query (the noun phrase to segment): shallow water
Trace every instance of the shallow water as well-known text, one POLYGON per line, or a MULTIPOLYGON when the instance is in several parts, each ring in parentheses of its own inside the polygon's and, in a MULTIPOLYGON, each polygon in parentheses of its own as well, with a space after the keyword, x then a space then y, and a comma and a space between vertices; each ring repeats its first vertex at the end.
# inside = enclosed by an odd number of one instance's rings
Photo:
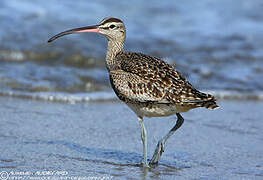
POLYGON ((106 40, 102 36, 91 34, 73 35, 62 38, 50 44, 46 43, 47 39, 57 33, 66 29, 98 23, 103 18, 109 16, 119 17, 125 22, 127 29, 127 35, 126 50, 137 51, 160 57, 174 65, 197 87, 204 90, 211 91, 216 95, 222 97, 235 98, 236 94, 244 93, 236 97, 262 99, 263 86, 262 82, 263 74, 263 26, 262 22, 263 18, 262 1, 258 0, 251 1, 245 0, 219 0, 215 1, 205 0, 198 2, 194 0, 184 1, 153 1, 152 3, 136 0, 131 3, 127 1, 109 1, 103 0, 88 2, 81 0, 77 2, 64 1, 59 3, 49 0, 44 1, 38 0, 33 1, 29 0, 20 1, 1 0, 0 8, 0 94, 5 95, 26 96, 33 99, 38 94, 44 97, 47 92, 53 97, 47 99, 59 99, 65 95, 64 99, 69 99, 73 96, 84 101, 82 97, 84 93, 88 96, 93 96, 89 92, 111 93, 108 83, 107 74, 104 64, 104 59, 106 48, 106 40))
MULTIPOLYGON (((73 176, 82 177, 109 177, 113 179, 190 179, 213 180, 263 179, 263 159, 262 154, 263 128, 261 110, 263 106, 262 102, 250 101, 245 102, 239 101, 218 101, 222 108, 214 111, 202 109, 197 109, 183 115, 185 122, 182 127, 167 141, 166 147, 158 167, 146 170, 139 165, 142 157, 142 148, 139 125, 135 114, 123 104, 119 102, 96 102, 72 104, 36 101, 5 97, 0 97, 0 114, 1 118, 0 125, 0 172, 18 172, 40 173, 55 172, 61 175, 52 175, 42 174, 42 177, 69 177, 73 176)), ((175 124, 175 116, 166 118, 159 118, 145 119, 145 124, 148 134, 148 158, 150 159, 158 141, 175 124)), ((29 177, 40 177, 40 175, 24 175, 25 179, 29 177)))

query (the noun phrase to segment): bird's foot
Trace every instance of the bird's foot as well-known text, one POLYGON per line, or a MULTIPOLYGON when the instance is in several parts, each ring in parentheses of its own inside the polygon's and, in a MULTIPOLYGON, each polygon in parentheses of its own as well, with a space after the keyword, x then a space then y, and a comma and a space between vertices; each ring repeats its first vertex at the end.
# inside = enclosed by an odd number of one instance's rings
POLYGON ((145 168, 150 168, 149 164, 148 163, 148 162, 143 159, 141 165, 142 163, 142 167, 145 168))
POLYGON ((161 141, 159 141, 156 148, 153 156, 149 164, 151 165, 149 166, 157 166, 161 156, 164 151, 164 143, 161 139, 161 141))

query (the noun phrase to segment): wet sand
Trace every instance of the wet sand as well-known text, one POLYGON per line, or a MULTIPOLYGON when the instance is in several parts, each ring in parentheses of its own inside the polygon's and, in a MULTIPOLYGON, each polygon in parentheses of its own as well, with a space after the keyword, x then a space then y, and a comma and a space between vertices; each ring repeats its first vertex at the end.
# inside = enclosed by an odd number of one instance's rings
MULTIPOLYGON (((49 102, 7 97, 0 97, 0 172, 5 171, 9 173, 13 172, 26 172, 33 173, 46 171, 61 172, 63 177, 75 176, 80 177, 102 177, 110 179, 218 179, 263 179, 263 126, 262 115, 263 101, 219 101, 221 108, 214 111, 203 109, 198 109, 182 114, 185 119, 183 126, 168 141, 159 166, 153 169, 145 170, 139 166, 142 156, 142 149, 139 124, 134 113, 129 110, 127 106, 118 101, 82 103, 74 104, 49 102)), ((159 138, 165 135, 175 122, 175 115, 174 117, 145 119, 145 123, 148 133, 148 157, 150 160, 159 138)), ((36 174, 24 175, 25 179, 36 174)), ((50 177, 60 177, 54 174, 50 177)), ((42 174, 43 178, 48 176, 42 174)))

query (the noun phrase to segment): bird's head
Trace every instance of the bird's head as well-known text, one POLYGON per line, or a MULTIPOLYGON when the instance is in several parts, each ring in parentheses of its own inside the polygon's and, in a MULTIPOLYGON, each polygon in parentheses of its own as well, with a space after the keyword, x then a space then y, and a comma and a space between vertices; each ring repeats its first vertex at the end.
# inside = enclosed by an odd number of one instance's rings
POLYGON ((108 40, 117 41, 125 41, 126 33, 126 29, 124 24, 121 20, 116 18, 110 17, 111 18, 106 18, 101 21, 98 25, 89 26, 77 28, 65 31, 62 32, 52 37, 47 41, 50 42, 51 42, 58 38, 69 34, 85 32, 93 32, 102 34, 106 36, 108 40))

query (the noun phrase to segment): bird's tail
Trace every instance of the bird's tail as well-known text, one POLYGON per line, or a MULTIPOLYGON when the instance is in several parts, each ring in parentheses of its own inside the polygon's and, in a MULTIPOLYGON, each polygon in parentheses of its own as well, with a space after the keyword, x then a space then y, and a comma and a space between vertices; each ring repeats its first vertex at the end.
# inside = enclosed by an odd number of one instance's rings
POLYGON ((208 100, 201 103, 200 106, 203 107, 204 107, 208 109, 215 109, 220 107, 216 104, 216 98, 215 100, 214 96, 212 100, 208 100))
POLYGON ((184 103, 188 103, 196 107, 204 107, 208 109, 215 109, 220 107, 216 104, 216 98, 210 94, 206 94, 198 91, 199 90, 196 90, 195 95, 191 97, 191 99, 184 100, 184 103))

